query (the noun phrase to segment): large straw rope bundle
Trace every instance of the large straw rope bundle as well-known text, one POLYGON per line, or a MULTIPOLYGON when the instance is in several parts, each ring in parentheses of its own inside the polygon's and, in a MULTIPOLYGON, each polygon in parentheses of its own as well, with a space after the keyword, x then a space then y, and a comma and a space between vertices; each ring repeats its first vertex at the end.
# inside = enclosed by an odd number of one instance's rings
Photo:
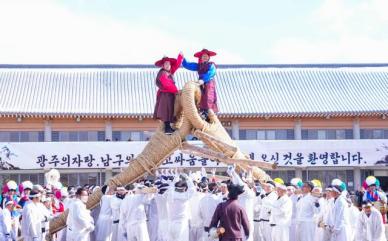
MULTIPOLYGON (((220 152, 227 156, 231 158, 238 159, 249 159, 246 155, 241 152, 235 143, 231 138, 214 113, 210 111, 209 115, 211 120, 214 122, 211 124, 201 119, 201 118, 196 110, 196 99, 200 94, 200 90, 198 86, 195 82, 187 82, 182 91, 182 105, 185 118, 189 119, 195 129, 198 129, 207 134, 220 140, 226 144, 221 144, 210 141, 206 141, 206 139, 201 138, 210 149, 220 152)), ((264 182, 271 179, 262 169, 241 164, 237 164, 237 168, 241 170, 247 170, 251 168, 253 173, 253 177, 261 182, 264 182)))
MULTIPOLYGON (((238 159, 248 159, 237 147, 224 128, 214 113, 210 112, 211 124, 204 121, 199 117, 197 104, 199 103, 200 95, 199 85, 193 81, 188 81, 177 99, 176 108, 177 114, 182 110, 184 111, 176 125, 180 129, 170 136, 164 134, 163 125, 158 128, 157 132, 153 135, 141 154, 136 157, 123 172, 113 177, 108 183, 110 189, 114 189, 120 185, 126 185, 134 182, 145 174, 150 173, 161 165, 165 159, 175 151, 180 148, 185 137, 196 129, 203 130, 201 131, 226 143, 225 145, 204 140, 205 144, 211 149, 215 151, 224 153, 227 157, 238 159)), ((54 234, 66 226, 66 219, 68 212, 67 211, 50 222, 50 235, 54 234)), ((91 209, 98 205, 103 194, 100 190, 96 190, 89 198, 86 208, 91 209)), ((256 167, 252 168, 254 178, 263 182, 270 179, 264 171, 256 167)), ((251 167, 239 163, 237 166, 240 170, 246 170, 251 167)))

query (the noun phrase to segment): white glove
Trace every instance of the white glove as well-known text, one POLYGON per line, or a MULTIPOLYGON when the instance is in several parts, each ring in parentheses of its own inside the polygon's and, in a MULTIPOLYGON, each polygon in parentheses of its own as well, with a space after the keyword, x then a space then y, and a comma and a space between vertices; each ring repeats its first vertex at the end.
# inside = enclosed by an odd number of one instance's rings
POLYGON ((205 168, 203 166, 201 169, 201 176, 203 177, 207 177, 207 173, 205 168))
POLYGON ((203 85, 204 83, 204 81, 200 79, 201 80, 198 80, 199 85, 203 85))
POLYGON ((227 168, 227 171, 226 171, 229 176, 232 176, 235 170, 234 166, 233 165, 229 165, 227 168))
POLYGON ((216 168, 214 168, 211 170, 212 176, 213 177, 215 177, 216 172, 216 168))

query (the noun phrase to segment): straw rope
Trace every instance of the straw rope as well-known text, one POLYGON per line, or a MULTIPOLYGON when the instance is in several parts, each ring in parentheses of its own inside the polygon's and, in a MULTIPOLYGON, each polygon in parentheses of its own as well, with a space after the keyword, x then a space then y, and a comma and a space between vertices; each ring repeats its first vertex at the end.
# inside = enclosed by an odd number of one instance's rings
MULTIPOLYGON (((185 85, 181 92, 177 95, 175 113, 179 117, 174 127, 179 128, 173 135, 165 135, 161 124, 144 149, 129 165, 124 171, 110 179, 107 184, 112 191, 118 186, 126 185, 132 183, 141 178, 147 173, 151 173, 163 163, 165 159, 179 149, 183 149, 183 141, 188 135, 196 130, 201 130, 200 137, 203 142, 208 145, 210 149, 218 153, 222 153, 228 162, 232 159, 240 160, 237 169, 246 171, 251 168, 254 178, 262 182, 270 179, 268 175, 261 169, 256 167, 252 167, 248 164, 241 164, 248 158, 238 148, 228 134, 214 113, 209 110, 209 116, 211 123, 202 120, 198 113, 198 105, 200 100, 201 94, 198 83, 189 80, 185 85)), ((68 209, 62 214, 50 221, 50 235, 52 235, 66 226, 66 221, 68 209)), ((89 210, 98 205, 103 194, 101 190, 97 190, 90 196, 86 205, 89 210)))

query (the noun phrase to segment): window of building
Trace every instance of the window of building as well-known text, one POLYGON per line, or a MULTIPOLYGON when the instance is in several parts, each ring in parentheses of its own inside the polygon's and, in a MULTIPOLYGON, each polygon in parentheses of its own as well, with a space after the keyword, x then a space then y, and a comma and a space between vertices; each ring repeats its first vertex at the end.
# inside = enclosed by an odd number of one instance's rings
POLYGON ((18 183, 18 184, 24 181, 29 180, 35 184, 37 183, 40 184, 44 185, 45 180, 44 175, 43 173, 16 174, 6 173, 2 173, 0 176, 0 186, 3 186, 7 181, 12 180, 18 183))
POLYGON ((302 131, 302 139, 305 140, 325 140, 344 139, 353 139, 353 130, 351 129, 305 129, 303 130, 302 131))
POLYGON ((360 134, 360 138, 363 139, 388 139, 388 129, 361 129, 360 134))
POLYGON ((0 142, 43 142, 44 140, 44 132, 42 131, 0 131, 0 142))
POLYGON ((289 170, 285 171, 267 171, 265 172, 273 178, 273 179, 277 178, 281 178, 286 184, 286 182, 290 182, 292 178, 295 178, 295 171, 293 170, 289 170))
POLYGON ((61 183, 65 186, 82 186, 86 184, 92 185, 96 185, 100 186, 104 185, 105 179, 105 173, 101 172, 92 172, 90 173, 61 173, 61 177, 60 179, 61 183))
POLYGON ((152 135, 154 133, 150 131, 113 131, 112 135, 113 139, 113 141, 148 141, 152 135))
POLYGON ((76 142, 95 141, 105 141, 105 132, 103 131, 53 131, 52 134, 52 141, 57 142, 76 142))
POLYGON ((353 170, 307 170, 302 172, 303 176, 303 180, 311 180, 316 179, 320 180, 324 188, 331 184, 332 180, 337 178, 345 182, 347 186, 348 190, 354 190, 354 179, 353 170))
POLYGON ((239 139, 242 140, 293 140, 294 138, 294 130, 292 129, 285 129, 265 130, 245 129, 239 131, 239 139))

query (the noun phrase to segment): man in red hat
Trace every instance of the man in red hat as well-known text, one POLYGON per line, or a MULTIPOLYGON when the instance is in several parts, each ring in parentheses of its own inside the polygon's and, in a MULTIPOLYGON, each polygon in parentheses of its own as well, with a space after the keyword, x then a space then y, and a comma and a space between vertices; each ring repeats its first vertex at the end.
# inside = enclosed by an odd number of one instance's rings
POLYGON ((158 73, 156 79, 156 84, 158 88, 157 97, 154 113, 154 119, 158 119, 164 122, 165 133, 170 135, 174 132, 174 128, 173 130, 170 124, 174 122, 174 105, 176 93, 178 92, 173 76, 173 75, 180 66, 183 60, 183 56, 180 52, 177 59, 165 57, 157 61, 155 65, 161 68, 158 73))
POLYGON ((209 109, 212 109, 214 113, 218 113, 217 101, 216 88, 216 84, 214 78, 216 74, 216 67, 214 63, 210 61, 210 57, 216 55, 216 53, 212 51, 206 50, 208 49, 204 49, 198 52, 193 55, 198 58, 198 63, 191 63, 186 61, 186 59, 183 60, 183 67, 189 70, 193 71, 197 71, 199 76, 199 82, 201 85, 201 92, 202 92, 200 104, 200 109, 202 118, 209 122, 210 120, 208 114, 209 109))

